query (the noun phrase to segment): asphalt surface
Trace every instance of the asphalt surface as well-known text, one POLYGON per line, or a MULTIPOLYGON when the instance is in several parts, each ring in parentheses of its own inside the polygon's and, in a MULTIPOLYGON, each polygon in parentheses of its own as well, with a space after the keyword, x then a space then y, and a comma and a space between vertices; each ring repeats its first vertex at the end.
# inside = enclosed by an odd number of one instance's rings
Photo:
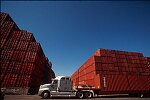
MULTIPOLYGON (((4 100, 81 100, 81 99, 71 98, 59 98, 61 97, 57 98, 59 97, 56 98, 52 97, 54 98, 46 99, 42 99, 40 96, 36 95, 5 95, 4 100)), ((135 97, 121 96, 107 96, 103 97, 97 97, 89 99, 83 99, 84 100, 150 100, 150 98, 145 98, 135 97)))

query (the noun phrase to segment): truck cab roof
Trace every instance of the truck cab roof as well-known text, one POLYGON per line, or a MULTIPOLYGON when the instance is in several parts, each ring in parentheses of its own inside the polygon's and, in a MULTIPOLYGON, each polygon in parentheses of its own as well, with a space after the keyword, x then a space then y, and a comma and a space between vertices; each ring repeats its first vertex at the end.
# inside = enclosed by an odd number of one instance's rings
POLYGON ((58 76, 52 80, 60 80, 64 78, 65 79, 70 79, 70 77, 68 76, 58 76))

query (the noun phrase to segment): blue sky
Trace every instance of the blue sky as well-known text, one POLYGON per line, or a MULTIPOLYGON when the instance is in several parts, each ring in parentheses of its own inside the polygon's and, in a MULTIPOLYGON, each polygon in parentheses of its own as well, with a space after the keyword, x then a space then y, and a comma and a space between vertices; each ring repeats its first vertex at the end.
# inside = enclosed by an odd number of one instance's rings
POLYGON ((86 2, 87 1, 61 1, 57 2, 43 1, 2 1, 1 6, 1 11, 5 12, 10 14, 13 19, 20 28, 21 29, 26 30, 34 34, 35 38, 42 46, 43 50, 45 54, 53 64, 53 69, 56 75, 71 75, 99 48, 104 48, 111 49, 128 51, 137 52, 141 52, 146 56, 150 56, 150 2, 134 1, 121 1, 123 2, 115 1, 116 2, 110 1, 93 1, 95 2, 90 1, 86 2))

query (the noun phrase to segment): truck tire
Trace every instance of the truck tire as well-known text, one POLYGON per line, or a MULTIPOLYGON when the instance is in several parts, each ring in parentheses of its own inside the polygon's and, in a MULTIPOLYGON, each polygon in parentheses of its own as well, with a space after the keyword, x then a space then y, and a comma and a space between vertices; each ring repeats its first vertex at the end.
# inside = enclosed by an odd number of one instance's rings
POLYGON ((92 98, 93 96, 94 95, 90 92, 88 91, 84 93, 85 98, 92 98))
POLYGON ((44 91, 42 95, 42 99, 43 98, 45 99, 50 98, 50 94, 49 91, 44 91))
POLYGON ((81 98, 84 98, 84 95, 82 91, 77 92, 77 96, 76 94, 77 98, 83 99, 81 98))

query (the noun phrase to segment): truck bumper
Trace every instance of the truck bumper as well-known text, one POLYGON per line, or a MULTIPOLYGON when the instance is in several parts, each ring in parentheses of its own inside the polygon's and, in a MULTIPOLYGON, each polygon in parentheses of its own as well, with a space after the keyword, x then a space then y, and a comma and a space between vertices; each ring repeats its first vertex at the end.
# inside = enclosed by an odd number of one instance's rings
POLYGON ((42 92, 44 91, 39 91, 38 94, 40 96, 42 96, 42 92))

